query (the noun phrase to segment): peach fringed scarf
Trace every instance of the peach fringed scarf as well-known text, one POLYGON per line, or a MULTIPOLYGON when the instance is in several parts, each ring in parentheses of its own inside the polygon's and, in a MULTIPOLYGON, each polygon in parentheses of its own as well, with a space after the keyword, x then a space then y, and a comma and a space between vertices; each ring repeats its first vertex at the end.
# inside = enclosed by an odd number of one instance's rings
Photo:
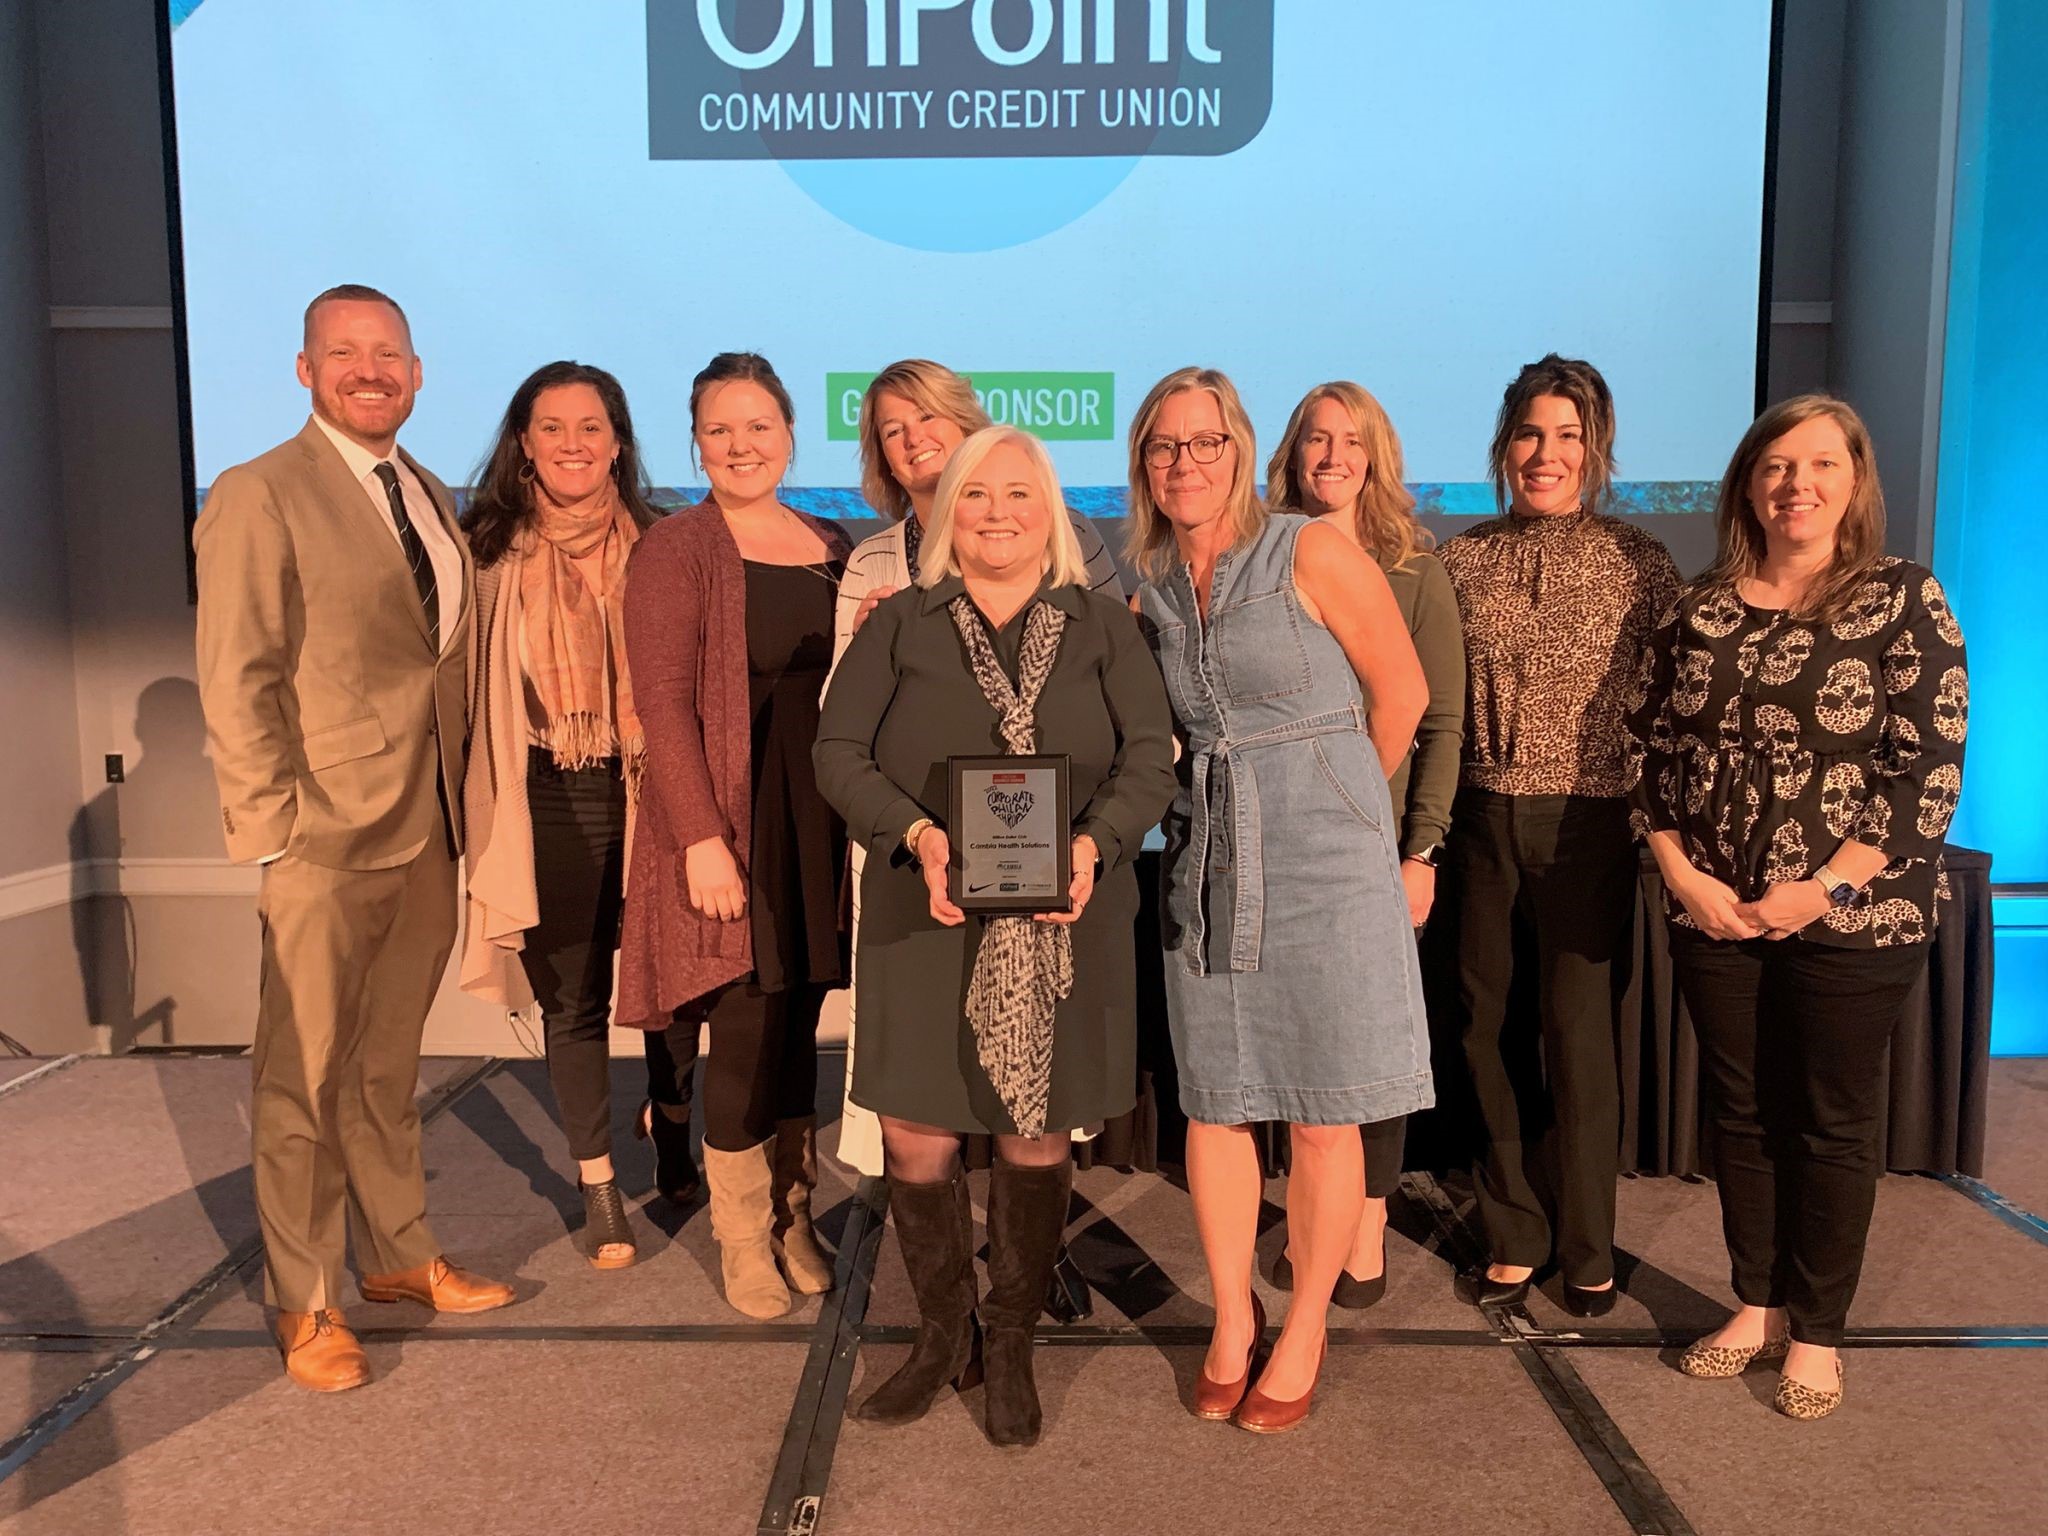
POLYGON ((621 757, 630 796, 636 797, 645 758, 645 736, 635 708, 624 640, 622 598, 627 557, 640 532, 615 495, 582 509, 561 506, 535 485, 536 534, 519 563, 519 599, 526 677, 546 721, 537 733, 558 766, 568 771, 587 767, 614 755, 621 757), (603 603, 572 564, 602 547, 603 603))

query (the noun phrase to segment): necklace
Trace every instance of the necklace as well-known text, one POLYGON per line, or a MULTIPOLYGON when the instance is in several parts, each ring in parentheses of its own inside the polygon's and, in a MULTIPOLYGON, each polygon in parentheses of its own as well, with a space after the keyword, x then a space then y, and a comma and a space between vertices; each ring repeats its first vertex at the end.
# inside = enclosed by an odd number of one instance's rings
POLYGON ((743 555, 743 564, 752 565, 760 569, 799 571, 816 578, 836 590, 840 586, 839 578, 831 573, 828 561, 801 564, 748 560, 743 555))

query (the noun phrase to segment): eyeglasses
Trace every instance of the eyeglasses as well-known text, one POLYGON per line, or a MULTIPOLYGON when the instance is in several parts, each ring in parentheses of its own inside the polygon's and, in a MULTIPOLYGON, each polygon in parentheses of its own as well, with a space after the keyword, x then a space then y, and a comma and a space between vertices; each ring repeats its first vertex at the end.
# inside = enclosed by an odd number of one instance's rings
POLYGON ((1176 464, 1184 448, 1193 464, 1212 464, 1218 461, 1230 439, 1228 433, 1202 433, 1185 440, 1175 440, 1161 437, 1148 439, 1142 446, 1141 454, 1144 464, 1155 469, 1170 469, 1176 464))

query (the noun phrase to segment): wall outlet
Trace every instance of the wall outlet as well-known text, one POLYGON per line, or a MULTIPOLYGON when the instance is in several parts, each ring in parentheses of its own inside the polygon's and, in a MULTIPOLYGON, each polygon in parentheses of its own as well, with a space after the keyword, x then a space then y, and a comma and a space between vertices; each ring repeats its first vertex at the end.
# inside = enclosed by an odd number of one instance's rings
POLYGON ((113 784, 125 783, 125 772, 123 755, 118 753, 109 753, 105 755, 106 782, 113 784))

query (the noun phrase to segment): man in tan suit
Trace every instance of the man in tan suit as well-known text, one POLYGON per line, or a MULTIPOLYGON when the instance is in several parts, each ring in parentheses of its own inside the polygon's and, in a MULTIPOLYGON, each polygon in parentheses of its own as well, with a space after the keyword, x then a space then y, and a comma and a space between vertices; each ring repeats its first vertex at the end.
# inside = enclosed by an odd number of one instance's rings
POLYGON ((312 391, 313 417, 294 439, 217 477, 196 525, 199 679, 229 853, 236 862, 261 863, 262 979, 254 1058, 252 1170, 287 1373, 311 1390, 338 1391, 368 1381, 368 1363, 341 1310, 346 1240, 352 1236, 365 1300, 415 1299, 440 1310, 471 1312, 508 1304, 513 1291, 450 1266, 428 1229, 415 1093, 423 1024, 454 941, 473 572, 447 489, 396 446, 422 378, 403 311, 377 290, 351 285, 323 292, 307 309, 297 377, 312 391))

